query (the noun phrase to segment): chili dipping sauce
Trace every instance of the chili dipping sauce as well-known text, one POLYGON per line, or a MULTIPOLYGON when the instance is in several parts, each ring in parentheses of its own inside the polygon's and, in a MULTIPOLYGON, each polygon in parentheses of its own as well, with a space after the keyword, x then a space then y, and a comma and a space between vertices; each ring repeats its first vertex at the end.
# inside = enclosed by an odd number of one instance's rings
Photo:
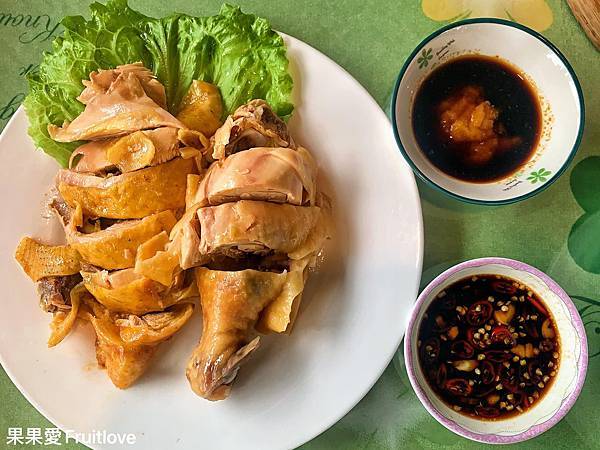
POLYGON ((418 343, 420 366, 430 387, 455 411, 479 419, 504 419, 521 413, 536 404, 550 388, 559 368, 559 337, 551 315, 541 299, 528 287, 512 279, 496 275, 479 275, 457 281, 439 294, 429 306, 420 325, 418 343))

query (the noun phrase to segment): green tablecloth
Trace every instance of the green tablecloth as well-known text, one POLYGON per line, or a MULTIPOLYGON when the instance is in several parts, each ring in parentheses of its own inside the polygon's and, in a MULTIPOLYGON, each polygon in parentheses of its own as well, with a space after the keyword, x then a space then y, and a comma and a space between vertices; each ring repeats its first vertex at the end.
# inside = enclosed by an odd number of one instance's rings
MULTIPOLYGON (((238 1, 245 10, 268 18, 275 28, 303 40, 331 57, 363 84, 383 108, 387 110, 394 80, 405 58, 423 38, 450 19, 459 16, 496 15, 511 18, 538 28, 564 52, 578 74, 586 99, 586 131, 576 159, 561 179, 537 197, 515 205, 493 208, 467 205, 453 200, 419 183, 425 224, 424 284, 444 269, 462 260, 484 256, 503 256, 518 259, 536 266, 557 280, 574 299, 586 324, 590 348, 590 364, 583 392, 571 412, 557 426, 534 440, 521 444, 519 448, 600 448, 600 292, 600 166, 600 55, 586 38, 563 0, 392 0, 282 1, 238 1)), ((351 412, 332 428, 306 445, 307 449, 336 448, 390 449, 395 448, 476 448, 481 446, 454 435, 436 422, 420 404, 410 387, 400 351, 371 391, 351 412)), ((38 0, 0 0, 0 28, 2 88, 0 92, 0 127, 4 126, 26 93, 25 73, 36 68, 41 51, 48 48, 53 37, 60 33, 59 20, 63 15, 87 13, 88 1, 38 0)), ((23 397, 4 372, 0 370, 0 447, 4 446, 8 428, 43 428, 52 427, 23 397)), ((130 0, 133 7, 151 15, 164 15, 176 11, 199 15, 217 13, 221 0, 130 0)), ((84 448, 70 444, 65 445, 61 448, 84 448)))

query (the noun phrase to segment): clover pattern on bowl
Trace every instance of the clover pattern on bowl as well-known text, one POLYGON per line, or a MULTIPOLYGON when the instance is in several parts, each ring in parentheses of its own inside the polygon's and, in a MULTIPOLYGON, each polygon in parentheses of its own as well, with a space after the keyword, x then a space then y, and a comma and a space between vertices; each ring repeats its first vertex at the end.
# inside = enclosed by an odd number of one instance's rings
POLYGON ((432 58, 433 57, 431 48, 426 48, 428 49, 423 49, 420 56, 418 57, 417 61, 419 68, 420 69, 424 68, 428 66, 429 62, 432 58))
POLYGON ((549 176, 551 175, 552 171, 548 170, 545 169, 545 168, 541 168, 536 171, 532 171, 528 177, 527 178, 528 182, 529 180, 531 184, 539 183, 543 183, 547 181, 549 176))

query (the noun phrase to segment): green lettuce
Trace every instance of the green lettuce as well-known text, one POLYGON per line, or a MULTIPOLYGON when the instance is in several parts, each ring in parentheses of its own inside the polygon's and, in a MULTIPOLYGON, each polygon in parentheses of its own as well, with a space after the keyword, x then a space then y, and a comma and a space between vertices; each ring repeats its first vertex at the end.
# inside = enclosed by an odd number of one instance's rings
POLYGON ((65 32, 53 42, 52 52, 45 52, 38 71, 28 77, 29 93, 24 102, 30 123, 29 133, 37 146, 65 167, 72 152, 81 143, 57 143, 49 137, 46 126, 50 123, 60 125, 66 120, 72 120, 83 111, 83 105, 75 99, 83 89, 82 80, 87 79, 91 71, 139 61, 152 70, 166 88, 168 109, 177 114, 178 105, 194 79, 205 80, 218 86, 222 95, 226 115, 253 98, 261 98, 269 102, 277 114, 287 119, 294 109, 291 102, 292 80, 288 72, 288 63, 284 42, 265 19, 241 12, 240 8, 224 4, 218 16, 196 17, 180 14, 158 19, 146 16, 129 8, 126 0, 111 0, 106 4, 95 3, 91 5, 91 20, 86 20, 80 16, 65 17, 61 22, 65 32))

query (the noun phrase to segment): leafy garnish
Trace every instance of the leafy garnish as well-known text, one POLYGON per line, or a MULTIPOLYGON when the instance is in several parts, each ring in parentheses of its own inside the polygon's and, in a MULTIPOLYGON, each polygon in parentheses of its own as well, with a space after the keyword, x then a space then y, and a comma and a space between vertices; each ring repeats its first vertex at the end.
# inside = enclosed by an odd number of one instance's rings
POLYGON ((82 83, 93 70, 112 68, 118 65, 142 61, 165 86, 169 111, 176 114, 180 102, 194 79, 208 81, 218 86, 223 98, 225 114, 229 114, 239 106, 255 98, 265 99, 279 116, 288 117, 294 108, 291 102, 292 80, 288 72, 288 62, 283 39, 273 30, 265 19, 241 12, 240 8, 224 4, 218 16, 196 17, 178 14, 159 19, 148 17, 129 8, 126 0, 111 0, 105 5, 96 2, 91 5, 91 19, 87 20, 81 16, 66 17, 61 21, 65 33, 54 40, 52 51, 44 53, 38 72, 29 76, 29 93, 24 102, 30 123, 29 133, 38 147, 58 161, 62 166, 66 166, 71 153, 80 143, 59 143, 52 140, 47 133, 47 124, 61 125, 65 121, 71 121, 83 111, 84 105, 75 100, 84 87, 82 83))

